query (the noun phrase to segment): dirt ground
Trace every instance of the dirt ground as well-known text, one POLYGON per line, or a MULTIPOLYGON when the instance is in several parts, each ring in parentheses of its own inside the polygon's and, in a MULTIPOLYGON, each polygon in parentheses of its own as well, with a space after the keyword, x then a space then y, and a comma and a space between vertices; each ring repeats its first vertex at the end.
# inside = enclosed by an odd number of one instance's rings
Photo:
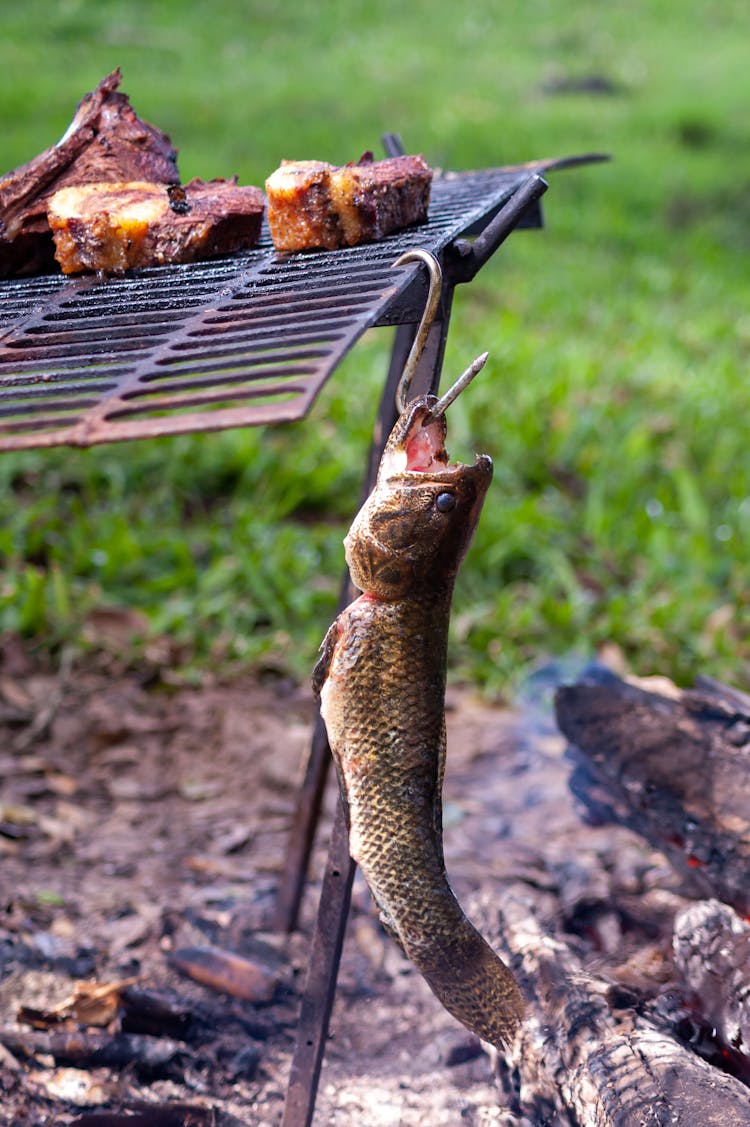
MULTIPOLYGON (((42 669, 22 646, 7 640, 0 658, 0 1123, 19 1125, 127 1122, 114 1114, 132 1109, 134 1124, 279 1124, 293 1045, 297 1010, 334 795, 329 792, 299 932, 289 938, 269 932, 270 913, 313 719, 313 705, 308 688, 245 677, 193 687, 171 683, 157 664, 136 672, 105 662, 42 669), (243 955, 262 969, 265 1000, 256 1004, 195 980, 185 970, 206 947, 243 955), (98 1027, 87 1026, 77 1010, 61 1025, 50 1024, 49 1014, 81 983, 129 983, 131 1005, 115 1005, 98 1027), (169 1014, 143 1026, 143 998, 168 1000, 169 1014), (71 1044, 70 1031, 85 1035, 83 1043, 71 1044)), ((503 1106, 488 1055, 441 1007, 379 926, 365 885, 357 879, 314 1123, 372 1127, 518 1124, 503 1106)), ((474 893, 501 903, 503 884, 556 871, 584 848, 597 854, 603 870, 614 871, 624 854, 645 850, 624 829, 584 827, 568 787, 569 766, 544 704, 509 711, 484 705, 469 691, 451 688, 448 701, 449 757, 445 794, 445 841, 448 870, 460 900, 470 902, 474 893)))

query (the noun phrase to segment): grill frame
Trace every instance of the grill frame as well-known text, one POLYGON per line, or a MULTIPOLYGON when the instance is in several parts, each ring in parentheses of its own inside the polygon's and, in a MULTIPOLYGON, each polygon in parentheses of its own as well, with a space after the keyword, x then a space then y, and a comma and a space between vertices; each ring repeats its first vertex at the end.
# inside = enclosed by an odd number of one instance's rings
MULTIPOLYGON (((377 326, 410 324, 417 320, 424 302, 426 283, 419 265, 391 266, 405 250, 420 247, 443 259, 459 241, 481 233, 529 178, 529 170, 518 168, 440 175, 434 180, 428 221, 375 243, 339 250, 279 256, 274 250, 265 224, 257 249, 207 262, 150 268, 115 278, 46 276, 0 281, 0 451, 66 445, 82 447, 108 442, 299 420, 305 416, 341 360, 366 330, 377 326)), ((539 206, 528 208, 523 225, 541 226, 539 206)))

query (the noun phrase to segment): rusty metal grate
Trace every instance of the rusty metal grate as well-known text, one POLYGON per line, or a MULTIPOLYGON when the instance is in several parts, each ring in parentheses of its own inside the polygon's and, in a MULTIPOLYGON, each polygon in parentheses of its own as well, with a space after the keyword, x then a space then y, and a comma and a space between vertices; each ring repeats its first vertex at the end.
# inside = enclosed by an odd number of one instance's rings
POLYGON ((438 255, 459 236, 480 232, 530 174, 522 169, 450 174, 435 179, 428 222, 374 244, 336 251, 278 256, 265 232, 255 251, 210 262, 145 270, 120 278, 46 276, 0 282, 0 450, 68 444, 79 446, 144 437, 302 419, 338 363, 365 330, 375 325, 414 323, 424 298, 424 283, 418 264, 392 268, 395 258, 409 248, 421 247, 438 255))

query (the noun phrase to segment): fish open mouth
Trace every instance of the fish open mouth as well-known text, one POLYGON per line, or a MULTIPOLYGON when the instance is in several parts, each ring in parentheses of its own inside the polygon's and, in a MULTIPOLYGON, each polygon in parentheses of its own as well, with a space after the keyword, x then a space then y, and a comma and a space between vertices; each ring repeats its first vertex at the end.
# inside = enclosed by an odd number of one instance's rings
POLYGON ((449 460, 445 445, 445 424, 443 418, 431 419, 427 415, 427 420, 419 420, 405 441, 406 464, 405 469, 411 472, 429 473, 449 468, 449 460))
POLYGON ((486 456, 477 456, 473 465, 467 465, 459 461, 451 462, 445 444, 447 426, 444 414, 432 414, 438 399, 430 395, 414 400, 398 421, 387 443, 381 462, 378 479, 381 484, 389 482, 394 484, 400 479, 403 484, 421 485, 424 478, 430 478, 437 483, 454 481, 464 475, 485 472, 479 468, 491 463, 486 456))
POLYGON ((401 419, 388 442, 381 464, 381 475, 386 479, 400 476, 406 473, 433 474, 452 469, 445 446, 446 424, 444 417, 433 418, 430 414, 429 401, 435 402, 434 397, 426 397, 412 404, 408 417, 401 419))

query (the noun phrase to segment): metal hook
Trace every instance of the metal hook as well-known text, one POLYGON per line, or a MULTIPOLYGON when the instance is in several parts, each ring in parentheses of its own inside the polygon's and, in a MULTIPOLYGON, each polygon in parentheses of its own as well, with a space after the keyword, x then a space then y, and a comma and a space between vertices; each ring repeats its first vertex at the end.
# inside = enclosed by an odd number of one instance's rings
POLYGON ((429 274, 429 288, 427 300, 415 337, 395 393, 396 407, 399 413, 403 412, 407 406, 409 388, 413 378, 430 330, 438 309, 442 293, 442 272, 439 262, 431 253, 420 248, 416 248, 403 253, 391 266, 395 267, 415 261, 421 261, 427 266, 429 274))

